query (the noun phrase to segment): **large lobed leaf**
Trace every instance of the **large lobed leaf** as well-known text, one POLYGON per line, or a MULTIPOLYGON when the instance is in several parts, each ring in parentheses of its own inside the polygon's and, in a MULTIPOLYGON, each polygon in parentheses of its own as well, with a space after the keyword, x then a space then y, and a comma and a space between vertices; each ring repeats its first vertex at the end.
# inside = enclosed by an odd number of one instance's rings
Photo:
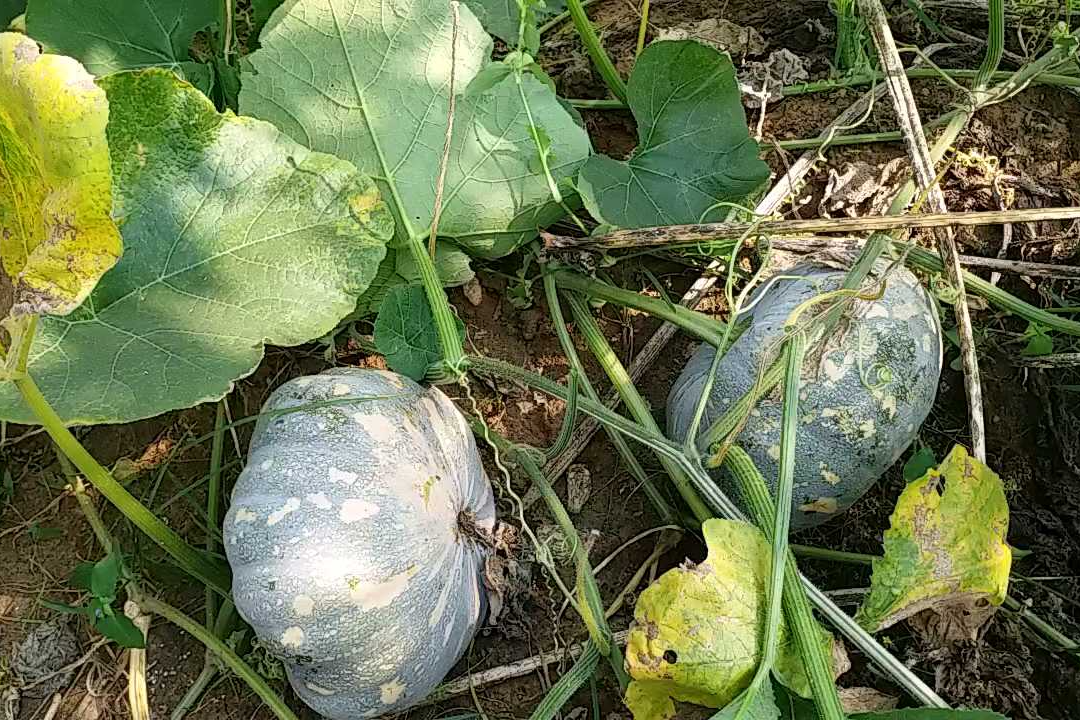
POLYGON ((926 609, 957 616, 948 620, 953 625, 980 624, 986 614, 979 611, 979 605, 1000 605, 1006 595, 1012 554, 1007 543, 1008 507, 1001 478, 958 445, 938 468, 930 468, 923 477, 908 484, 900 496, 884 536, 884 557, 874 561, 870 593, 855 617, 868 631, 878 631, 926 609))
POLYGON ((630 159, 624 162, 600 154, 591 157, 581 170, 577 184, 587 208, 596 219, 610 226, 629 228, 703 222, 723 218, 731 209, 721 203, 741 203, 768 179, 769 169, 759 157, 758 145, 749 135, 735 73, 730 57, 693 40, 653 42, 639 57, 628 82, 628 102, 638 124, 639 145, 630 159))
POLYGON ((252 73, 246 74, 239 101, 242 112, 272 121, 301 144, 348 159, 376 179, 398 218, 398 244, 409 237, 425 237, 431 222, 449 104, 451 71, 458 94, 438 236, 453 239, 471 254, 492 257, 504 256, 564 212, 554 201, 536 160, 537 154, 521 95, 525 96, 535 124, 552 140, 553 174, 557 181, 571 176, 590 151, 589 140, 547 86, 527 72, 519 88, 512 73, 499 73, 489 61, 492 43, 468 7, 460 7, 455 66, 451 64, 453 24, 449 3, 444 0, 294 0, 275 11, 260 37, 261 48, 249 56, 252 73), (467 87, 485 67, 492 68, 474 87, 467 87))
MULTIPOLYGON (((375 275, 393 231, 392 218, 373 183, 348 162, 303 148, 266 122, 218 114, 204 96, 163 69, 117 74, 102 80, 111 108, 108 136, 112 155, 116 214, 123 231, 127 252, 81 307, 67 318, 45 318, 31 353, 30 371, 58 413, 69 423, 125 422, 221 397, 235 380, 255 370, 266 343, 293 345, 323 335, 350 312, 375 275)), ((30 416, 9 385, 0 387, 0 418, 28 423, 30 416)))
POLYGON ((195 34, 218 21, 219 0, 58 0, 29 0, 26 13, 27 33, 53 51, 77 58, 95 75, 100 77, 115 72, 161 66, 175 70, 204 89, 209 89, 211 67, 192 61, 188 54, 195 34))
POLYGON ((121 236, 110 215, 112 199, 109 150, 105 135, 110 110, 106 96, 83 67, 71 58, 41 53, 36 42, 21 34, 0 32, 0 279, 0 321, 7 315, 67 314, 77 307, 121 254, 121 236))
POLYGON ((520 35, 524 30, 525 50, 534 53, 538 50, 540 38, 537 29, 537 22, 551 18, 566 10, 566 0, 464 0, 464 4, 472 11, 487 32, 500 39, 511 48, 517 47, 520 35), (519 1, 525 6, 526 16, 523 28, 519 1))
MULTIPOLYGON (((708 520, 702 527, 708 551, 707 559, 699 565, 688 564, 665 573, 639 596, 627 644, 626 663, 632 679, 625 699, 636 720, 668 720, 675 717, 675 700, 724 709, 748 686, 762 656, 760 643, 766 619, 766 580, 770 571, 771 549, 762 532, 750 524, 726 520, 708 520)), ((782 623, 775 673, 802 695, 809 694, 808 681, 799 656, 782 623)), ((773 706, 763 697, 747 709, 767 718, 773 706)), ((829 637, 822 631, 823 643, 829 637)))

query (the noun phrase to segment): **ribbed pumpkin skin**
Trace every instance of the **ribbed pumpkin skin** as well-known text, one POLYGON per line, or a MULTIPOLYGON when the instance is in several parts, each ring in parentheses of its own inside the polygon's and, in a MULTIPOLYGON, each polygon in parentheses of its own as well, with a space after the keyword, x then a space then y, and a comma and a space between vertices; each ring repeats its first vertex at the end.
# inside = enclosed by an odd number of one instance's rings
POLYGON ((477 527, 492 530, 495 521, 494 500, 472 435, 463 416, 439 389, 425 389, 403 376, 374 370, 336 369, 319 375, 295 379, 280 387, 267 402, 252 438, 247 465, 237 481, 224 525, 225 548, 233 573, 233 594, 238 612, 254 629, 261 642, 284 661, 292 687, 306 704, 330 720, 352 720, 400 711, 424 698, 444 677, 468 645, 487 609, 481 577, 486 550, 459 534, 459 512, 472 511, 477 527), (314 403, 323 405, 276 416, 265 413, 314 403))
MULTIPOLYGON (((797 529, 813 527, 839 514, 862 496, 910 445, 933 405, 942 363, 941 331, 935 305, 914 275, 901 266, 892 272, 882 299, 859 303, 839 342, 832 340, 825 355, 810 350, 802 372, 791 527, 797 529), (877 370, 887 368, 891 377, 884 383, 877 370)), ((803 265, 783 273, 815 281, 779 280, 766 288, 767 294, 749 312, 752 323, 721 360, 702 424, 702 431, 752 388, 764 357, 784 335, 784 324, 795 307, 817 294, 838 288, 845 273, 834 269, 803 265)), ((779 391, 772 392, 757 405, 737 439, 774 489, 777 482, 782 401, 779 391)), ((694 353, 668 396, 667 425, 670 436, 681 442, 686 436, 714 356, 713 347, 703 343, 694 353)), ((723 489, 737 502, 740 493, 724 470, 713 474, 723 489)), ((811 308, 802 319, 817 313, 811 308)))

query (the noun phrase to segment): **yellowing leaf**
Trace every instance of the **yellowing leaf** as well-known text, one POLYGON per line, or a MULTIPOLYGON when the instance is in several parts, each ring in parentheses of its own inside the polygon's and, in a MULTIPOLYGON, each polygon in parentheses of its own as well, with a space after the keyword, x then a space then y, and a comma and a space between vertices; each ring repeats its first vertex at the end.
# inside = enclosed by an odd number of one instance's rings
POLYGON ((45 314, 64 315, 75 309, 119 258, 122 246, 118 230, 111 217, 112 198, 109 151, 106 139, 108 104, 104 91, 95 85, 92 76, 73 58, 41 53, 37 43, 22 34, 0 32, 0 254, 2 269, 12 287, 11 315, 45 314))
POLYGON ((981 605, 1000 605, 1006 594, 1012 555, 1006 541, 1008 525, 1008 508, 1001 480, 993 471, 967 453, 963 447, 956 446, 939 467, 930 469, 923 477, 908 484, 898 500, 891 518, 891 526, 884 536, 885 556, 874 562, 871 591, 857 615, 857 620, 869 631, 878 631, 928 608, 942 613, 959 610, 965 618, 981 605))
MULTIPOLYGON (((766 608, 766 580, 769 574, 771 550, 762 532, 750 524, 724 520, 709 520, 702 526, 709 556, 699 565, 687 563, 664 574, 639 597, 627 643, 626 662, 632 681, 625 698, 636 720, 664 720, 675 716, 672 699, 717 708, 725 707, 748 686, 760 660, 766 608)), ((776 669, 786 684, 805 696, 809 691, 805 672, 785 626, 781 625, 776 669)), ((823 632, 823 643, 829 637, 823 632)))

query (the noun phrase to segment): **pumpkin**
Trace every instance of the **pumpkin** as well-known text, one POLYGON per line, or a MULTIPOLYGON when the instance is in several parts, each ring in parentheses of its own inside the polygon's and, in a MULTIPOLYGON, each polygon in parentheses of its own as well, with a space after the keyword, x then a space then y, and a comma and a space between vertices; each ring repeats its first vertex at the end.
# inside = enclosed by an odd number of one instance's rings
MULTIPOLYGON (((942 362, 941 332, 935 304, 913 273, 897 266, 888 277, 883 297, 874 301, 856 301, 837 330, 826 343, 812 341, 802 370, 791 525, 794 530, 815 526, 839 514, 862 496, 911 444, 934 403, 942 362)), ((721 359, 701 426, 703 431, 752 388, 767 357, 771 358, 784 334, 784 325, 793 310, 814 295, 840 287, 845 272, 818 265, 799 265, 755 293, 749 315, 750 324, 721 359)), ((782 400, 779 387, 755 406, 737 440, 775 490, 778 473, 782 400)), ((688 431, 716 350, 705 343, 695 350, 669 394, 667 409, 668 431, 682 443, 688 431)), ((722 469, 712 475, 736 502, 740 494, 728 473, 722 469)))
POLYGON ((268 400, 252 437, 247 464, 236 484, 224 525, 224 544, 233 573, 233 596, 237 609, 271 653, 282 659, 292 687, 306 704, 330 720, 351 720, 400 711, 422 700, 442 680, 467 647, 488 607, 481 576, 495 519, 493 495, 466 420, 445 395, 394 373, 362 369, 336 369, 284 383, 268 400))

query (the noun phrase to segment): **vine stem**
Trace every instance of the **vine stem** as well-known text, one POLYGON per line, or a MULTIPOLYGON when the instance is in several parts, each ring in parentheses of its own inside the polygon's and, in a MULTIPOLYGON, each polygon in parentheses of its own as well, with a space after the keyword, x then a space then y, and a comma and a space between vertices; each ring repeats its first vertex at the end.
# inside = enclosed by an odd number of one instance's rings
POLYGON ((259 674, 220 639, 200 624, 177 609, 162 601, 151 597, 144 597, 139 601, 142 608, 167 620, 194 637, 218 657, 224 665, 244 681, 260 698, 279 720, 299 720, 292 711, 259 674))
POLYGON ((608 88, 619 101, 625 104, 627 100, 627 87, 610 58, 605 51, 596 32, 588 18, 581 0, 567 0, 568 11, 578 33, 586 49, 608 88))
MULTIPOLYGON (((567 298, 576 324, 591 351, 620 394, 626 407, 638 423, 651 434, 662 435, 648 404, 636 389, 628 374, 604 336, 598 324, 581 296, 570 293, 567 298)), ((714 515, 694 489, 685 473, 671 460, 661 457, 660 461, 678 491, 700 524, 714 515)))
POLYGON ((558 270, 553 273, 558 286, 564 289, 582 293, 594 298, 613 302, 621 306, 635 308, 683 327, 715 347, 720 347, 724 344, 725 326, 712 317, 685 307, 623 289, 595 279, 586 277, 568 270, 558 270))
MULTIPOLYGON (((14 381, 26 404, 58 448, 90 483, 112 503, 137 527, 169 553, 183 569, 225 597, 229 596, 230 574, 226 566, 212 561, 190 545, 133 496, 100 465, 67 428, 62 420, 45 398, 27 370, 24 356, 20 362, 20 370, 14 381)), ((33 340, 36 317, 23 341, 28 346, 33 340)))
MULTIPOLYGON (((788 540, 793 492, 796 442, 799 425, 799 396, 802 368, 806 347, 806 337, 800 329, 790 329, 785 350, 785 373, 781 425, 779 470, 771 533, 765 533, 772 543, 771 564, 762 657, 738 716, 743 715, 750 706, 753 696, 768 679, 777 655, 782 598, 785 593, 803 594, 802 588, 795 584, 789 589, 785 587, 786 564, 789 557, 788 540)), ((806 656, 807 651, 821 653, 821 645, 814 630, 810 637, 799 643, 799 650, 810 673, 816 703, 822 720, 844 720, 843 710, 833 714, 834 706, 826 696, 833 695, 839 707, 839 700, 834 687, 830 692, 824 684, 832 686, 834 682, 831 671, 823 678, 813 679, 813 673, 819 670, 820 660, 806 656)), ((805 624, 805 618, 792 618, 792 625, 802 628, 805 624)), ((756 512, 752 512, 760 527, 769 527, 769 522, 762 523, 756 512)), ((799 610, 789 602, 789 608, 794 611, 799 610)), ((809 620, 812 628, 814 623, 811 614, 809 620)), ((825 661, 826 670, 832 664, 825 661)), ((805 609, 809 614, 809 605, 805 609)))
POLYGON ((639 57, 644 48, 648 26, 648 22, 650 10, 650 0, 642 0, 641 7, 641 13, 635 49, 635 58, 639 57))
MULTIPOLYGON (((794 558, 786 546, 786 536, 779 535, 775 520, 783 515, 790 518, 790 508, 773 502, 766 484, 750 457, 737 445, 729 449, 727 462, 756 521, 766 536, 773 538, 774 552, 778 544, 777 537, 785 541, 784 552, 773 555, 772 563, 783 563, 783 590, 781 602, 791 632, 807 672, 816 707, 822 720, 843 720, 845 714, 835 686, 830 659, 826 655, 818 624, 813 617, 810 602, 804 589, 805 582, 800 575, 794 558)), ((929 697, 920 697, 939 707, 948 706, 931 692, 929 697)), ((876 647, 891 658, 884 649, 876 647)))
MULTIPOLYGON (((595 403, 600 403, 601 399, 589 378, 567 329, 554 277, 545 264, 543 276, 545 296, 555 332, 572 371, 577 377, 587 397, 595 403)), ((678 514, 659 491, 637 459, 629 445, 621 435, 609 430, 607 434, 630 473, 641 486, 655 508, 664 523, 678 523, 678 514)))
MULTIPOLYGON (((872 73, 860 73, 832 79, 786 86, 779 90, 784 97, 791 97, 828 92, 873 84, 884 80, 884 74, 877 72, 872 73)), ((933 79, 968 80, 977 78, 977 70, 962 69, 922 68, 906 68, 904 74, 911 79, 933 79)), ((1070 88, 1080 88, 1080 76, 1049 73, 1042 73, 1028 81, 1033 84, 1070 88)), ((573 107, 585 110, 625 110, 629 107, 622 100, 604 99, 569 99, 573 107)), ((990 80, 996 82, 1009 80, 1014 74, 1008 71, 996 71, 990 74, 990 80)))
MULTIPOLYGON (((810 601, 837 629, 911 695, 924 704, 939 707, 947 707, 943 700, 904 664, 890 653, 829 598, 807 579, 797 574, 796 567, 794 581, 802 584, 810 601)), ((700 495, 722 516, 731 519, 747 521, 746 515, 723 493, 712 479, 699 465, 688 460, 680 448, 665 437, 650 432, 619 414, 586 398, 579 400, 581 410, 611 428, 648 447, 659 456, 666 457, 676 462, 691 479, 700 495)), ((518 381, 563 400, 568 399, 568 391, 564 386, 549 379, 500 360, 470 354, 466 359, 467 366, 474 371, 518 381)))
POLYGON ((661 248, 692 247, 702 243, 727 241, 733 245, 735 239, 751 235, 769 236, 826 233, 855 233, 904 229, 933 229, 956 226, 982 226, 1056 220, 1080 220, 1080 206, 1008 210, 951 212, 945 211, 911 215, 891 215, 848 218, 774 219, 760 218, 753 222, 717 222, 662 226, 617 230, 604 235, 585 237, 574 237, 542 233, 545 245, 550 248, 567 249, 588 248, 592 249, 661 248))
POLYGON ((475 433, 481 434, 515 462, 530 479, 545 501, 552 516, 572 549, 577 575, 577 587, 579 596, 578 609, 598 649, 608 660, 623 692, 630 682, 625 670, 622 653, 606 622, 602 598, 586 550, 568 513, 544 474, 536 464, 530 452, 519 447, 489 428, 476 416, 469 420, 475 433))
MULTIPOLYGON (((161 616, 197 639, 239 677, 243 679, 280 720, 299 720, 296 716, 266 682, 240 657, 210 630, 172 606, 143 592, 135 581, 128 575, 121 558, 121 570, 126 576, 125 587, 130 602, 136 606, 133 614, 140 615, 143 611, 161 616)), ((74 474, 72 482, 74 493, 86 518, 103 548, 110 554, 119 551, 101 519, 100 515, 86 494, 81 478, 74 474)), ((232 603, 228 601, 219 614, 219 618, 231 611, 232 603)), ((71 467, 61 460, 66 473, 71 471, 71 467)), ((145 668, 145 654, 142 659, 145 668)))
MULTIPOLYGON (((225 431, 225 400, 217 402, 214 429, 214 436, 212 441, 207 496, 207 528, 216 529, 219 523, 219 510, 221 490, 221 468, 223 455, 225 431)), ((217 597, 215 591, 208 587, 205 591, 205 622, 208 629, 213 628, 217 611, 217 597)), ((212 556, 216 549, 216 539, 213 532, 207 532, 205 542, 207 556, 212 556)))

